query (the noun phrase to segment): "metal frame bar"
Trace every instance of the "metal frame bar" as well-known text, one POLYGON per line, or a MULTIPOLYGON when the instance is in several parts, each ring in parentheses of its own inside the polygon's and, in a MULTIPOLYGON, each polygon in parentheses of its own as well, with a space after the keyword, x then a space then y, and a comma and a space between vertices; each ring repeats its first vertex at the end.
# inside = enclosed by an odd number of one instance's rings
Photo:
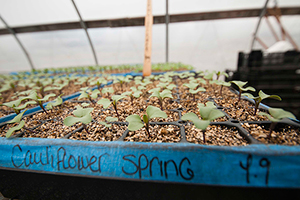
POLYGON ((166 0, 166 14, 165 18, 166 24, 166 63, 170 62, 169 61, 169 14, 168 9, 169 5, 168 4, 168 0, 166 0))
POLYGON ((0 19, 3 23, 8 31, 13 35, 17 42, 19 44, 25 55, 26 56, 32 70, 35 70, 34 66, 29 54, 19 39, 16 34, 14 30, 11 28, 10 27, 6 22, 1 16, 0 14, 0 19))
POLYGON ((254 44, 256 40, 256 36, 261 22, 262 17, 265 16, 267 8, 267 3, 268 5, 269 0, 266 0, 265 4, 262 10, 261 11, 258 23, 256 27, 255 31, 253 35, 252 44, 251 42, 251 47, 250 51, 252 51, 254 44))
POLYGON ((83 29, 84 29, 88 39, 90 46, 92 50, 96 66, 97 64, 98 66, 98 62, 95 50, 93 45, 91 39, 87 30, 87 27, 81 16, 79 11, 74 1, 75 0, 71 0, 73 4, 80 19, 80 24, 83 29))

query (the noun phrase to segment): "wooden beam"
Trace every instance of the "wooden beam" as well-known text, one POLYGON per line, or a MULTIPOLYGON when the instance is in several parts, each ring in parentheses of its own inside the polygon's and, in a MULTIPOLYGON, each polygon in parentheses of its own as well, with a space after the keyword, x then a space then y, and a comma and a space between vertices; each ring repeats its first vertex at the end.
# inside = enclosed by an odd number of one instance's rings
POLYGON ((273 27, 268 18, 268 15, 265 15, 265 18, 268 25, 271 31, 277 42, 280 41, 279 37, 277 36, 276 32, 273 27))
MULTIPOLYGON (((184 14, 177 14, 169 15, 169 23, 186 22, 191 21, 212 20, 227 19, 242 18, 257 17, 260 15, 261 9, 246 9, 242 10, 219 11, 211 12, 192 13, 184 14)), ((100 28, 109 27, 113 28, 116 27, 139 26, 144 26, 144 17, 136 17, 134 18, 106 19, 104 20, 93 20, 85 21, 87 28, 100 28)), ((65 22, 67 23, 46 24, 25 26, 21 27, 11 27, 16 34, 22 33, 37 32, 52 31, 65 30, 80 29, 82 28, 80 22, 65 22)), ((300 7, 281 7, 281 15, 300 15, 300 7)), ((153 16, 153 24, 165 24, 166 20, 165 14, 160 16, 153 16)), ((11 33, 6 29, 0 29, 0 35, 5 35, 11 33)), ((273 9, 268 9, 267 11, 269 15, 272 15, 274 11, 273 9)))
POLYGON ((147 0, 147 12, 145 18, 145 40, 144 57, 143 74, 144 78, 146 76, 150 76, 151 74, 151 63, 152 45, 152 27, 153 23, 152 6, 152 0, 147 0))
POLYGON ((260 44, 265 50, 269 48, 268 47, 260 38, 256 36, 255 39, 255 40, 259 42, 260 44))

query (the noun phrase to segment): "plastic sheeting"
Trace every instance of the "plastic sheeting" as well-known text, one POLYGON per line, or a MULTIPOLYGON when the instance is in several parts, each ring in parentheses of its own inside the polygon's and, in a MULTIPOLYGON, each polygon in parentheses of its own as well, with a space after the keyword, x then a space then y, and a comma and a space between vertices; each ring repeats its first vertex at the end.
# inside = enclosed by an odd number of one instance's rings
MULTIPOLYGON (((238 51, 249 51, 253 32, 257 23, 258 18, 242 18, 240 19, 214 20, 194 22, 174 23, 169 24, 169 62, 181 62, 193 65, 198 70, 213 69, 217 70, 236 69, 238 51)), ((34 33, 25 33, 17 35, 29 53, 34 64, 35 68, 79 66, 94 65, 93 55, 86 36, 83 30, 54 31, 34 33)), ((95 48, 98 59, 99 65, 116 64, 130 64, 143 63, 144 37, 144 27, 125 27, 123 28, 96 28, 88 30, 95 48)), ((28 1, 13 1, 0 1, 0 14, 11 27, 18 26, 75 21, 79 20, 71 1, 67 0, 43 1, 32 0, 28 1)), ((76 4, 84 20, 144 16, 146 11, 146 1, 135 0, 123 1, 110 1, 76 0, 76 4)), ((182 13, 257 8, 261 8, 265 1, 239 1, 235 0, 219 1, 205 1, 191 0, 185 1, 169 0, 169 14, 182 13)), ((2 35, 0 39, 0 73, 5 73, 13 71, 30 70, 30 66, 24 54, 12 36, 2 35)), ((153 25, 152 63, 165 62, 165 25, 153 25)), ((299 46, 300 43, 300 16, 283 16, 282 21, 284 26, 299 46)), ((268 46, 274 44, 275 40, 263 19, 258 35, 268 46)), ((165 1, 153 0, 153 15, 165 15, 165 1)), ((278 6, 300 6, 300 1, 290 0, 288 1, 278 1, 278 6)), ((280 33, 279 27, 274 26, 278 34, 280 33)), ((0 23, 0 28, 4 28, 4 24, 0 23)), ((261 48, 257 42, 255 48, 261 48)), ((270 18, 271 22, 275 25, 274 20, 270 18)), ((270 2, 271 7, 274 2, 270 2)))

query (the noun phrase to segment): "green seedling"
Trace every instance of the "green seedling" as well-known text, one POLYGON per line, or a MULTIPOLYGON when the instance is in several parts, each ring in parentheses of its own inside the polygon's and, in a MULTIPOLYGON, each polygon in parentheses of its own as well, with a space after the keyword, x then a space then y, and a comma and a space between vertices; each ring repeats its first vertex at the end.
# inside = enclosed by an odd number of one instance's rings
POLYGON ((203 141, 205 144, 205 132, 210 122, 220 117, 224 117, 224 113, 216 108, 212 102, 207 102, 205 107, 204 104, 198 104, 199 112, 202 120, 200 120, 196 114, 192 112, 187 113, 184 115, 183 115, 181 119, 185 121, 191 121, 194 123, 195 127, 201 130, 202 130, 203 136, 203 141))
POLYGON ((166 98, 172 98, 170 99, 174 98, 172 96, 172 92, 170 90, 166 89, 161 92, 160 93, 160 88, 155 88, 148 91, 153 93, 152 94, 149 98, 156 97, 158 98, 159 102, 159 104, 162 111, 163 109, 163 100, 166 98))
POLYGON ((194 76, 196 74, 188 72, 184 72, 177 75, 182 79, 185 79, 191 76, 194 76))
POLYGON ((138 82, 142 80, 144 78, 141 76, 136 76, 135 78, 134 76, 134 81, 137 81, 138 82))
POLYGON ((144 80, 135 80, 136 85, 139 85, 145 87, 153 82, 147 78, 142 79, 144 80))
POLYGON ((9 138, 14 132, 23 128, 25 124, 25 121, 23 120, 21 120, 25 111, 24 111, 20 113, 10 121, 6 123, 15 123, 18 125, 16 126, 15 126, 9 129, 6 134, 6 138, 9 138))
POLYGON ((219 71, 215 74, 217 75, 216 80, 219 80, 220 76, 223 75, 226 77, 230 77, 229 76, 226 72, 222 71, 219 71))
POLYGON ((44 92, 49 91, 56 90, 60 92, 58 93, 62 93, 63 88, 67 86, 68 86, 69 83, 70 82, 66 81, 62 83, 57 83, 53 86, 49 86, 45 87, 44 92))
POLYGON ((88 86, 89 77, 86 76, 78 78, 76 82, 75 81, 74 85, 81 85, 86 84, 84 85, 88 86))
POLYGON ((131 87, 131 89, 130 87, 131 91, 128 91, 121 94, 123 96, 129 96, 131 101, 132 106, 133 104, 133 99, 135 98, 139 98, 143 92, 139 90, 135 87, 131 87))
POLYGON ((90 106, 90 103, 89 103, 83 102, 85 103, 81 103, 82 108, 83 107, 87 107, 90 106))
POLYGON ((255 92, 255 88, 254 88, 250 86, 249 86, 245 88, 243 87, 249 82, 237 81, 230 81, 230 83, 232 83, 236 85, 239 89, 238 99, 238 103, 240 101, 242 92, 247 91, 251 91, 255 92))
POLYGON ((117 116, 119 121, 120 121, 120 116, 117 109, 117 102, 122 99, 126 97, 127 96, 121 95, 113 95, 112 97, 112 101, 110 101, 110 100, 106 98, 101 99, 96 103, 104 106, 102 107, 105 108, 105 109, 109 107, 112 104, 117 116))
POLYGON ((25 79, 23 80, 20 82, 19 82, 18 86, 24 87, 26 91, 27 90, 28 90, 35 86, 35 83, 31 82, 33 81, 29 79, 25 79))
POLYGON ((191 80, 188 84, 186 83, 182 85, 189 88, 189 92, 193 95, 193 101, 195 101, 195 95, 199 92, 204 92, 206 91, 205 88, 201 87, 197 87, 199 86, 199 84, 195 82, 197 80, 193 81, 195 80, 191 80))
POLYGON ((198 78, 194 79, 195 81, 196 82, 203 85, 206 85, 208 83, 202 78, 198 78))
POLYGON ((213 76, 217 73, 214 71, 213 71, 209 73, 204 76, 203 78, 209 81, 212 81, 213 80, 213 76))
POLYGON ((152 106, 148 106, 146 110, 146 114, 143 115, 142 120, 140 116, 136 114, 128 116, 126 119, 127 122, 129 122, 128 129, 128 130, 133 131, 139 130, 140 129, 145 126, 148 136, 151 137, 149 130, 149 123, 150 119, 157 118, 167 118, 167 114, 160 109, 156 107, 152 106))
POLYGON ((105 122, 98 122, 102 125, 103 125, 108 128, 111 127, 112 122, 114 122, 118 120, 117 118, 112 117, 108 116, 107 118, 106 116, 105 122))
POLYGON ((36 104, 36 102, 34 101, 27 101, 25 104, 21 105, 20 105, 22 101, 26 99, 26 97, 20 97, 16 100, 12 101, 1 104, 1 106, 6 106, 13 109, 14 111, 17 115, 19 114, 21 110, 25 109, 28 105, 32 104, 36 104))
POLYGON ((39 91, 39 93, 43 96, 41 97, 45 97, 45 90, 44 90, 46 87, 47 86, 51 84, 52 84, 52 80, 47 78, 48 79, 38 79, 36 82, 36 87, 34 87, 32 88, 39 91))
POLYGON ((62 94, 56 98, 53 102, 49 102, 46 106, 46 109, 49 110, 53 109, 53 107, 57 106, 62 105, 63 101, 62 97, 61 99, 62 94))
POLYGON ((259 105, 262 101, 263 100, 269 98, 275 99, 281 101, 281 98, 277 95, 271 95, 265 94, 261 89, 258 94, 260 96, 254 97, 252 94, 248 93, 243 93, 242 96, 246 96, 254 100, 255 102, 255 110, 253 115, 256 115, 259 105))
MULTIPOLYGON (((1 93, 5 92, 12 89, 14 93, 15 91, 15 85, 13 81, 6 81, 4 85, 1 87, 0 92, 1 93)), ((4 98, 4 103, 7 99, 8 98, 4 98)))
POLYGON ((199 84, 195 81, 195 79, 191 80, 189 81, 191 82, 183 84, 183 86, 187 87, 189 89, 193 89, 193 90, 197 88, 199 84))
POLYGON ((296 117, 290 112, 284 110, 280 108, 269 108, 268 110, 269 114, 264 112, 259 112, 259 115, 266 116, 271 122, 269 130, 269 136, 268 134, 267 138, 271 138, 271 134, 272 132, 275 128, 277 124, 281 119, 286 118, 296 119, 296 117))
POLYGON ((87 128, 87 124, 89 124, 92 120, 92 118, 90 114, 93 110, 93 108, 82 108, 83 107, 79 106, 80 105, 76 106, 76 110, 73 111, 73 114, 76 116, 69 116, 64 119, 64 124, 67 126, 71 126, 79 122, 81 122, 83 125, 83 127, 88 134, 89 134, 89 132, 87 128))
POLYGON ((101 85, 104 84, 104 85, 108 83, 107 82, 104 78, 100 77, 98 77, 94 80, 92 80, 89 82, 91 86, 96 85, 97 85, 98 90, 100 91, 101 85))
POLYGON ((112 93, 110 94, 114 93, 114 89, 111 87, 105 87, 102 89, 102 93, 105 94, 106 92, 107 96, 107 97, 111 96, 108 94, 112 93))
POLYGON ((126 83, 130 82, 132 80, 129 80, 133 77, 129 75, 127 76, 119 76, 115 77, 115 81, 114 79, 113 83, 120 83, 121 91, 123 91, 123 84, 126 83))
POLYGON ((99 96, 97 95, 101 92, 97 89, 93 90, 93 92, 90 88, 89 90, 88 87, 85 87, 80 89, 82 91, 80 92, 81 94, 78 98, 78 100, 85 98, 89 99, 90 102, 94 104, 93 98, 94 99, 95 99, 99 96))
POLYGON ((162 77, 158 79, 161 81, 159 82, 168 83, 172 82, 172 78, 166 75, 162 75, 162 77))
POLYGON ((221 86, 220 89, 219 95, 222 96, 222 91, 224 86, 228 87, 232 84, 230 83, 225 81, 219 80, 214 80, 209 82, 211 83, 209 84, 216 84, 221 86))
POLYGON ((22 120, 23 115, 26 111, 25 109, 24 111, 20 113, 11 120, 12 121, 6 122, 9 124, 13 124, 13 123, 17 124, 17 125, 9 129, 6 134, 6 138, 12 137, 11 136, 15 131, 19 130, 23 129, 22 128, 31 132, 36 133, 36 132, 30 129, 25 127, 24 124, 25 126, 25 122, 26 121, 22 120))
POLYGON ((163 89, 166 89, 171 90, 175 88, 177 86, 175 84, 171 84, 168 82, 159 82, 161 83, 157 84, 157 87, 159 87, 163 89))
POLYGON ((25 99, 29 99, 35 101, 41 108, 46 114, 48 114, 46 110, 43 106, 43 103, 41 102, 48 101, 50 97, 52 97, 56 96, 56 95, 52 93, 47 95, 43 98, 41 98, 41 97, 37 95, 36 91, 33 90, 29 95, 29 96, 23 98, 25 99))

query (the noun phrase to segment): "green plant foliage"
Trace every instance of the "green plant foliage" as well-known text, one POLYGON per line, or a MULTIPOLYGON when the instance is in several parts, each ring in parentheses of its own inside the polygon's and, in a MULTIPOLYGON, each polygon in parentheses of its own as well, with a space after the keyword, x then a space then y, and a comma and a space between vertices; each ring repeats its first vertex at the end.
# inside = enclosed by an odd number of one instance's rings
POLYGON ((15 126, 9 129, 6 134, 6 138, 9 138, 14 132, 23 128, 25 124, 25 121, 23 120, 21 121, 22 118, 24 113, 25 113, 26 110, 24 110, 24 111, 20 113, 11 120, 12 121, 6 122, 10 124, 15 123, 18 125, 16 126, 15 126))
POLYGON ((271 122, 271 124, 269 130, 269 136, 268 134, 267 138, 271 138, 271 134, 274 129, 275 129, 277 122, 278 122, 283 119, 286 118, 296 119, 296 117, 290 112, 284 110, 280 108, 269 108, 268 110, 269 114, 264 112, 259 112, 259 115, 266 116, 271 122))
POLYGON ((78 78, 76 82, 73 84, 78 85, 83 85, 85 83, 86 86, 88 86, 89 77, 86 76, 78 78))
POLYGON ((90 106, 90 103, 89 103, 83 102, 85 103, 81 103, 82 108, 83 107, 87 107, 90 106))
POLYGON ((104 94, 105 94, 106 92, 108 97, 110 93, 114 93, 114 89, 111 87, 104 87, 102 90, 103 95, 104 94))
POLYGON ((290 112, 284 110, 280 108, 269 108, 268 110, 269 114, 264 112, 259 112, 259 115, 266 116, 270 121, 275 122, 279 122, 281 119, 286 118, 296 119, 296 117, 290 112))
POLYGON ((145 87, 150 84, 152 84, 152 81, 146 78, 143 80, 139 81, 135 81, 137 85, 139 85, 145 87))
POLYGON ((94 103, 93 99, 95 99, 99 96, 97 95, 101 92, 97 89, 93 90, 93 92, 90 88, 89 90, 88 87, 85 87, 80 89, 82 91, 80 92, 81 94, 78 98, 78 100, 85 98, 89 99, 90 101, 90 102, 94 103))
POLYGON ((199 103, 198 106, 200 115, 202 119, 201 121, 198 116, 194 113, 193 114, 192 112, 184 114, 181 119, 185 121, 192 121, 196 128, 202 130, 203 134, 203 141, 205 144, 205 131, 209 125, 211 121, 212 121, 220 117, 224 116, 224 113, 216 108, 216 106, 211 102, 207 102, 206 105, 199 103))
POLYGON ((277 95, 271 95, 265 94, 261 89, 258 94, 260 96, 254 97, 252 94, 248 93, 243 93, 242 96, 246 96, 254 100, 255 102, 255 108, 254 115, 256 115, 259 105, 262 101, 263 100, 269 98, 275 99, 281 101, 281 98, 277 95))
POLYGON ((14 109, 15 112, 17 114, 19 114, 19 109, 15 109, 15 108, 17 108, 21 103, 24 99, 23 98, 19 98, 19 99, 12 101, 1 104, 1 106, 6 106, 10 108, 14 109))
POLYGON ((105 98, 101 99, 96 103, 104 106, 102 107, 106 109, 107 108, 108 108, 111 103, 111 101, 109 99, 105 98))
POLYGON ((24 97, 22 98, 26 99, 30 99, 36 102, 42 109, 46 114, 47 112, 43 106, 42 102, 47 101, 49 101, 47 100, 51 97, 57 96, 56 95, 52 93, 45 96, 44 97, 44 98, 39 97, 36 92, 36 91, 33 90, 29 95, 30 96, 24 97))
POLYGON ((133 104, 133 99, 135 98, 139 98, 143 92, 139 90, 135 87, 131 87, 131 90, 133 91, 128 91, 121 94, 123 96, 129 96, 131 101, 132 106, 133 104))
POLYGON ((199 86, 199 82, 198 84, 196 79, 191 79, 189 83, 186 83, 182 85, 189 88, 189 92, 193 95, 193 99, 195 102, 195 94, 199 93, 200 92, 205 92, 206 90, 206 89, 202 87, 197 87, 199 86))
POLYGON ((199 84, 192 80, 189 81, 191 82, 183 84, 183 86, 188 87, 191 91, 191 89, 194 90, 199 86, 199 84))
POLYGON ((34 87, 35 83, 31 82, 33 81, 29 79, 24 79, 20 82, 19 82, 18 86, 26 88, 24 89, 27 90, 33 87, 34 87))
POLYGON ((125 95, 113 95, 112 97, 112 101, 110 101, 110 100, 106 98, 101 99, 96 103, 104 106, 102 107, 105 108, 105 109, 109 107, 111 103, 112 104, 113 104, 114 109, 119 120, 120 120, 120 118, 117 108, 117 102, 122 99, 126 97, 125 95))
POLYGON ((141 90, 145 88, 141 86, 137 87, 139 88, 133 87, 130 88, 132 92, 132 96, 136 98, 139 98, 140 96, 143 92, 141 90))
POLYGON ((213 80, 213 76, 215 75, 215 71, 211 72, 205 75, 204 78, 205 79, 209 80, 213 80))
POLYGON ((97 77, 97 78, 93 80, 93 79, 89 81, 89 83, 91 86, 96 85, 97 85, 98 90, 100 90, 100 87, 103 83, 103 85, 107 84, 107 80, 104 79, 106 78, 101 77, 97 77))
POLYGON ((171 99, 173 98, 172 93, 170 90, 166 89, 161 92, 160 93, 160 88, 155 88, 148 91, 153 93, 151 95, 149 98, 156 97, 158 98, 160 107, 161 107, 161 110, 163 110, 163 100, 166 98, 171 98, 171 99))
POLYGON ((175 88, 177 86, 175 84, 171 84, 168 82, 159 82, 161 83, 157 84, 157 87, 159 87, 163 89, 166 89, 171 90, 175 88))
POLYGON ((208 102, 207 101, 206 106, 203 104, 199 103, 198 106, 200 115, 203 120, 206 120, 213 121, 213 120, 218 118, 224 116, 224 113, 221 111, 215 108, 217 107, 212 103, 214 102, 208 102))
POLYGON ((112 117, 108 116, 107 118, 106 116, 106 122, 98 122, 102 125, 104 125, 104 126, 109 128, 110 126, 111 128, 111 122, 114 122, 118 120, 117 118, 112 117))
POLYGON ((193 122, 196 128, 200 129, 201 130, 206 130, 206 129, 210 123, 210 121, 208 120, 200 120, 196 114, 191 112, 190 113, 186 113, 181 119, 185 121, 189 121, 188 120, 193 122))
POLYGON ((226 77, 230 77, 229 76, 226 72, 222 71, 218 71, 216 74, 217 76, 216 80, 219 80, 220 76, 223 75, 226 77))
POLYGON ((53 102, 49 102, 46 106, 46 109, 49 110, 53 109, 53 107, 57 106, 62 105, 63 101, 64 100, 60 97, 63 95, 58 96, 53 102))
POLYGON ((222 96, 222 90, 224 86, 227 87, 228 87, 232 84, 231 83, 224 81, 220 80, 216 79, 218 80, 211 81, 210 83, 214 83, 218 85, 221 85, 220 90, 220 96, 222 96))
POLYGON ((139 130, 141 128, 145 126, 148 134, 150 137, 149 127, 149 123, 150 119, 157 118, 167 118, 167 116, 165 112, 158 108, 153 106, 148 106, 146 110, 146 114, 143 115, 142 120, 140 116, 135 114, 133 115, 128 116, 126 119, 127 122, 129 122, 128 129, 128 130, 133 131, 139 130))
POLYGON ((47 92, 45 91, 50 91, 54 90, 54 91, 56 90, 60 92, 61 93, 62 93, 62 89, 67 86, 68 86, 69 82, 67 81, 66 81, 62 83, 56 83, 55 85, 51 86, 49 86, 45 87, 44 91, 47 92))
POLYGON ((76 110, 73 111, 73 114, 76 116, 69 116, 64 119, 64 124, 67 126, 71 126, 79 122, 83 123, 84 124, 89 124, 92 120, 92 118, 90 114, 93 110, 93 108, 83 108, 80 106, 76 106, 76 110))
POLYGON ((250 86, 249 86, 245 88, 243 87, 249 82, 237 81, 230 81, 230 83, 232 83, 236 85, 239 89, 239 96, 238 101, 240 101, 242 92, 247 91, 251 91, 255 92, 256 91, 255 88, 254 88, 250 86))
POLYGON ((142 121, 140 116, 136 114, 132 115, 131 115, 126 118, 126 121, 129 122, 128 129, 128 130, 133 131, 139 130, 140 128, 144 127, 144 122, 142 121))
POLYGON ((51 84, 52 84, 52 80, 47 78, 41 79, 37 78, 39 79, 35 80, 36 86, 31 89, 33 89, 37 91, 39 91, 39 92, 42 96, 43 98, 45 95, 45 87, 51 84))
POLYGON ((128 76, 119 76, 115 77, 114 81, 112 82, 115 83, 120 83, 121 89, 123 92, 123 84, 126 83, 130 82, 132 77, 131 75, 126 75, 128 76))
POLYGON ((12 87, 13 83, 11 82, 7 82, 1 87, 0 92, 4 92, 9 90, 13 88, 12 87))

